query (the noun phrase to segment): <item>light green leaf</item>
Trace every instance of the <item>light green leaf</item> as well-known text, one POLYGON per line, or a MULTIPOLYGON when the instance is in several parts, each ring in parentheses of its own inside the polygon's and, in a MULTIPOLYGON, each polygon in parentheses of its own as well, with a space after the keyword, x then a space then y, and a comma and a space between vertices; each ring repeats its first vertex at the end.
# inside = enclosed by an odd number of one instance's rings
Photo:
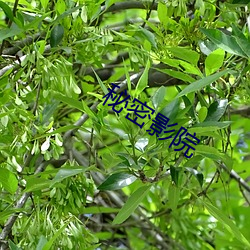
POLYGON ((142 74, 137 84, 135 92, 135 96, 139 96, 140 93, 147 87, 148 83, 148 73, 150 65, 150 60, 148 60, 146 64, 146 66, 143 73, 142 74))
POLYGON ((110 213, 114 213, 119 212, 120 209, 111 207, 94 206, 90 206, 92 207, 84 207, 80 208, 81 215, 82 214, 97 214, 110 213))
POLYGON ((194 82, 189 85, 182 91, 177 95, 177 99, 178 98, 189 93, 197 91, 210 84, 217 80, 224 75, 232 71, 228 70, 224 70, 220 72, 219 72, 201 79, 194 82))
POLYGON ((207 76, 210 75, 220 69, 220 68, 223 64, 224 61, 225 51, 221 49, 218 49, 209 54, 205 61, 205 72, 207 76))
POLYGON ((100 85, 105 95, 108 93, 108 90, 105 85, 100 78, 96 73, 93 69, 93 71, 94 73, 98 82, 100 85))
POLYGON ((51 183, 51 186, 58 182, 60 182, 66 178, 68 178, 68 177, 76 175, 80 173, 85 172, 86 169, 82 167, 77 166, 75 167, 71 166, 67 166, 65 167, 60 169, 54 178, 51 183))
POLYGON ((31 176, 26 178, 26 187, 24 191, 25 192, 37 191, 42 190, 49 188, 51 184, 51 180, 46 179, 41 177, 31 176))
POLYGON ((68 221, 67 223, 65 222, 64 222, 65 224, 58 230, 57 230, 53 236, 45 245, 42 250, 47 250, 51 249, 52 246, 54 242, 65 229, 68 225, 69 223, 68 221))
POLYGON ((164 99, 164 98, 166 94, 166 87, 162 86, 159 88, 158 88, 154 95, 152 97, 152 103, 155 109, 157 109, 161 104, 164 99))
POLYGON ((0 168, 0 182, 4 188, 5 189, 12 194, 14 194, 16 191, 18 187, 18 181, 14 173, 13 173, 7 169, 3 168, 0 168))
POLYGON ((202 201, 206 208, 212 216, 216 218, 219 222, 221 222, 228 231, 246 246, 249 248, 250 248, 250 243, 240 231, 233 221, 228 218, 223 212, 208 202, 202 201))
POLYGON ((161 2, 159 2, 158 5, 157 9, 158 17, 161 23, 166 24, 167 24, 168 17, 167 14, 167 7, 165 3, 161 2))
POLYGON ((48 241, 47 240, 45 236, 43 235, 41 235, 37 246, 36 249, 37 250, 43 250, 43 248, 48 241))
POLYGON ((207 115, 208 110, 207 109, 207 108, 203 106, 203 108, 202 106, 198 112, 198 117, 200 122, 203 122, 205 119, 207 115))
POLYGON ((120 224, 123 222, 131 215, 141 202, 148 192, 151 186, 149 185, 144 185, 136 190, 128 199, 117 215, 112 223, 113 224, 120 224))
POLYGON ((168 190, 168 202, 170 207, 173 211, 176 210, 180 196, 180 189, 176 186, 174 182, 171 182, 168 190))
POLYGON ((168 49, 175 57, 179 58, 191 63, 192 65, 197 66, 197 65, 200 55, 198 52, 188 49, 179 47, 173 47, 168 49))

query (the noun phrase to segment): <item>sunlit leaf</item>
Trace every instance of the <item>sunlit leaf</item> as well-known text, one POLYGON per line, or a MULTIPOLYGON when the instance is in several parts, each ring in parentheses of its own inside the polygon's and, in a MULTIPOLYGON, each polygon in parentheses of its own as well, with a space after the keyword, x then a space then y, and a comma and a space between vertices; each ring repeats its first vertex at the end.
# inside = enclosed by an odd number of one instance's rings
POLYGON ((5 189, 12 194, 14 194, 16 191, 18 187, 18 181, 15 175, 10 171, 8 169, 0 168, 0 182, 5 189))

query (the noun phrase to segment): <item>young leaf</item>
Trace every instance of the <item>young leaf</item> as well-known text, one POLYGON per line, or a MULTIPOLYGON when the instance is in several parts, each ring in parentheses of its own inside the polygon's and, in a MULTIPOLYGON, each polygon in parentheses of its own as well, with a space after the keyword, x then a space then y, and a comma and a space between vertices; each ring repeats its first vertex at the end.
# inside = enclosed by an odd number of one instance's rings
POLYGON ((61 41, 63 37, 64 33, 64 29, 62 25, 60 24, 59 24, 55 26, 54 27, 51 32, 50 41, 50 43, 51 47, 56 47, 61 41))
POLYGON ((98 188, 100 190, 115 190, 120 189, 131 184, 132 183, 136 180, 136 177, 133 175, 127 173, 121 172, 113 174, 106 179, 98 188))
POLYGON ((218 49, 209 54, 205 61, 205 72, 207 76, 210 75, 220 69, 220 68, 223 64, 225 53, 225 51, 221 49, 218 49))
POLYGON ((12 194, 14 194, 16 191, 18 187, 18 181, 16 177, 12 172, 7 169, 3 168, 0 168, 0 182, 5 189, 12 194))
POLYGON ((128 199, 117 215, 112 223, 113 224, 120 224, 126 220, 134 211, 135 210, 146 195, 148 192, 151 186, 149 185, 144 185, 136 190, 128 199))
POLYGON ((158 17, 161 23, 166 24, 167 24, 168 16, 167 17, 167 12, 168 12, 166 4, 162 2, 159 2, 158 4, 157 11, 158 17))

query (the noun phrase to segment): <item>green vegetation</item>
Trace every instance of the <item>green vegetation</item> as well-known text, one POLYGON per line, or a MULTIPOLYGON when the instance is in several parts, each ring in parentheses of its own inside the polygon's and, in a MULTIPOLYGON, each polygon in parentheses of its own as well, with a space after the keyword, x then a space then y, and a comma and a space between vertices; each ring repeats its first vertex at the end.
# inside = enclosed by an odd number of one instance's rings
POLYGON ((248 0, 215 1, 191 0, 148 1, 88 0, 9 0, 0 2, 0 191, 0 249, 22 250, 75 249, 139 249, 189 250, 198 249, 238 250, 250 249, 250 183, 250 119, 250 71, 250 14, 248 0), (193 157, 185 157, 185 150, 177 151, 170 144, 181 127, 186 128, 189 134, 196 136, 200 143, 187 153, 193 157), (168 125, 178 123, 174 132, 149 135, 152 120, 160 113, 170 119, 168 125), (136 112, 126 110, 125 103, 130 107, 137 100, 146 104, 155 114, 145 114, 145 119, 140 118, 136 112), (116 106, 112 105, 115 95, 104 104, 104 96, 114 88, 120 101, 130 95, 128 99, 116 106), (130 121, 127 117, 140 123, 146 123, 141 127, 130 121), (159 140, 170 135, 171 139, 159 140), (120 87, 113 88, 113 83, 120 87))

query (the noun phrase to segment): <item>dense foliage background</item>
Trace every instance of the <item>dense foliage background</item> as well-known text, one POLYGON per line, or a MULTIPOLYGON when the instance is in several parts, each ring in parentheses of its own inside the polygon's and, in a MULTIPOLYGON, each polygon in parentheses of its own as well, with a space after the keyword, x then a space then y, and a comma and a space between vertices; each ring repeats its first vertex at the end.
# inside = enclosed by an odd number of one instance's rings
POLYGON ((31 0, 9 0, 0 2, 0 109, 0 190, 0 249, 34 249, 38 250, 65 249, 250 249, 250 187, 249 150, 250 144, 249 65, 250 49, 248 0, 225 1, 181 0, 158 1, 76 0, 39 1, 31 0), (172 139, 160 140, 164 133, 158 137, 148 133, 153 120, 159 112, 169 118, 169 124, 178 123, 176 132, 172 132, 173 138, 181 126, 201 141, 190 153, 195 154, 190 158, 184 157, 184 151, 175 151, 170 145, 172 139), (122 101, 128 94, 130 104, 138 100, 155 110, 154 114, 142 120, 136 112, 125 110, 125 101, 115 107, 111 98, 104 104, 105 96, 113 87, 112 82, 120 87, 114 89, 122 101), (128 115, 132 119, 138 118, 137 122, 146 124, 141 128, 127 119, 128 115))

